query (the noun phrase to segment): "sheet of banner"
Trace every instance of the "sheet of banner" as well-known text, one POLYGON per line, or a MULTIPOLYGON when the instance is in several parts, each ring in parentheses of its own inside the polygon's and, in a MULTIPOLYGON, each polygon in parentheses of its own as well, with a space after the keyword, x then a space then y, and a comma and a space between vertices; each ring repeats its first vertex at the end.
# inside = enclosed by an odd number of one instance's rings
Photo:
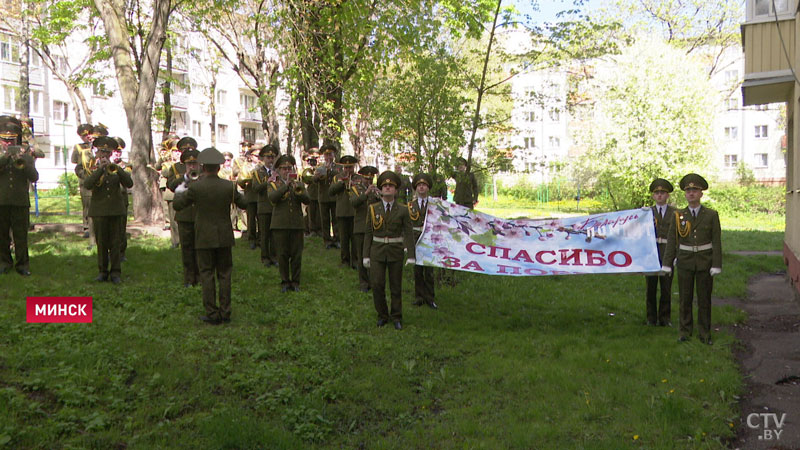
POLYGON ((652 210, 637 209, 577 217, 544 220, 520 219, 506 220, 471 210, 465 207, 437 199, 430 199, 424 230, 416 245, 416 264, 494 275, 521 276, 616 273, 658 272, 661 266, 657 250, 652 210))

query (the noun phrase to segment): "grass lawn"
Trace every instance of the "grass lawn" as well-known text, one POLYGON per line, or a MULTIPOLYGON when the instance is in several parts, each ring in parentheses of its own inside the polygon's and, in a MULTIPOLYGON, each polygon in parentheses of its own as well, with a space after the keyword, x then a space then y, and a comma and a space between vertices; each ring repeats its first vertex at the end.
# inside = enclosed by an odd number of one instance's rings
MULTIPOLYGON (((740 422, 736 401, 743 382, 732 355, 733 336, 724 329, 714 332, 715 346, 677 342, 678 329, 644 327, 644 278, 636 275, 570 276, 516 278, 457 273, 458 285, 437 288, 438 311, 413 306, 413 275, 409 266, 404 273, 404 331, 376 327, 371 295, 358 292, 355 272, 338 267, 338 251, 323 251, 320 239, 306 239, 301 293, 280 294, 277 269, 260 266, 258 254, 240 242, 234 249, 233 321, 218 328, 201 323, 200 288, 182 288, 180 254, 160 238, 131 239, 121 286, 93 282, 97 262, 80 237, 37 233, 30 235, 32 277, 1 276, 0 285, 0 447, 17 448, 429 448, 724 448, 740 422), (25 296, 93 296, 93 324, 26 324, 25 296)), ((782 257, 725 255, 723 272, 714 284, 716 297, 744 296, 746 279, 758 273, 783 270, 782 257)), ((780 250, 781 231, 748 231, 726 227, 722 236, 724 250, 780 250)), ((714 328, 744 320, 742 311, 715 307, 712 314, 714 328)), ((673 323, 677 324, 677 292, 673 301, 673 323)))

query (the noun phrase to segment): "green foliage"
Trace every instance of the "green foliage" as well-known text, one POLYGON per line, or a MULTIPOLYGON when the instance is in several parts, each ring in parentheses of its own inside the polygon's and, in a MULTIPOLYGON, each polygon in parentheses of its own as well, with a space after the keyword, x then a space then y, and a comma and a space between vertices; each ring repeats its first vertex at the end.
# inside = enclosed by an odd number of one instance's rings
POLYGON ((64 173, 59 177, 58 182, 58 187, 47 192, 52 195, 63 195, 68 191, 70 196, 78 195, 80 185, 80 181, 76 174, 72 173, 64 173))
POLYGON ((712 139, 711 126, 714 115, 713 89, 709 86, 706 74, 697 60, 662 43, 642 41, 626 49, 621 56, 615 59, 614 66, 598 72, 595 91, 598 104, 604 104, 603 109, 596 110, 596 122, 576 137, 577 144, 586 146, 590 150, 581 158, 579 171, 583 180, 591 180, 596 190, 605 190, 608 194, 608 208, 623 209, 641 206, 651 201, 645 188, 656 177, 678 180, 685 173, 706 171, 712 139))
POLYGON ((722 215, 736 215, 746 213, 755 213, 784 216, 786 209, 786 203, 785 186, 766 186, 754 185, 748 186, 726 185, 720 185, 716 187, 712 186, 704 195, 702 202, 711 208, 715 209, 722 215))
POLYGON ((498 193, 509 196, 516 200, 527 201, 545 202, 556 201, 574 201, 578 195, 578 189, 576 185, 564 177, 558 177, 544 184, 537 183, 529 177, 525 177, 520 179, 517 183, 506 185, 502 183, 498 183, 498 193))
POLYGON ((743 161, 739 161, 736 168, 736 173, 737 179, 740 185, 745 187, 754 185, 756 181, 754 173, 752 169, 743 161))

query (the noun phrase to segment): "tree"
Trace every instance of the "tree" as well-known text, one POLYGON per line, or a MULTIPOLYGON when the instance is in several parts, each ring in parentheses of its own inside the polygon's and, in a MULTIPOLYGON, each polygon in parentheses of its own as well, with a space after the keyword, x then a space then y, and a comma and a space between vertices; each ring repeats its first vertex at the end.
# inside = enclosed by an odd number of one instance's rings
POLYGON ((154 162, 151 121, 153 109, 153 101, 157 84, 161 53, 167 34, 167 28, 170 16, 182 0, 154 0, 146 7, 137 2, 128 3, 124 0, 93 0, 102 20, 110 48, 123 105, 132 139, 131 156, 134 184, 133 188, 134 216, 146 224, 154 223, 162 219, 156 173, 147 167, 154 162))
POLYGON ((614 209, 638 207, 649 202, 648 184, 656 177, 676 180, 691 171, 706 172, 712 143, 711 126, 715 111, 715 92, 709 84, 702 61, 662 42, 643 40, 624 50, 622 54, 605 64, 599 64, 593 86, 587 90, 595 101, 589 107, 596 120, 576 134, 577 145, 585 146, 588 150, 581 160, 579 171, 593 178, 596 188, 607 190, 614 209))
POLYGON ((256 96, 261 113, 262 127, 268 143, 279 146, 279 124, 275 105, 279 83, 279 72, 280 66, 277 30, 283 26, 277 20, 277 2, 265 0, 211 0, 194 2, 183 16, 193 24, 194 29, 202 33, 216 48, 223 60, 227 61, 243 82, 256 96))

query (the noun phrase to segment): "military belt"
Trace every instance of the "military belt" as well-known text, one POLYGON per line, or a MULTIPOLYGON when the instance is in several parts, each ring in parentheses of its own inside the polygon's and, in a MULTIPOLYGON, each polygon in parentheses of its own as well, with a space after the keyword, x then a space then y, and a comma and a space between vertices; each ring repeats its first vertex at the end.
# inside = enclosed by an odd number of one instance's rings
POLYGON ((665 238, 656 238, 657 245, 658 244, 667 244, 668 242, 669 241, 665 238))
POLYGON ((373 236, 373 240, 374 242, 378 242, 386 244, 393 243, 403 243, 403 238, 401 237, 383 237, 373 236))
POLYGON ((413 231, 422 232, 423 228, 422 226, 416 226, 418 227, 413 227, 413 231))
POLYGON ((696 253, 701 251, 710 250, 712 249, 712 245, 713 244, 709 243, 704 245, 694 246, 680 244, 679 247, 681 250, 690 251, 696 253))

